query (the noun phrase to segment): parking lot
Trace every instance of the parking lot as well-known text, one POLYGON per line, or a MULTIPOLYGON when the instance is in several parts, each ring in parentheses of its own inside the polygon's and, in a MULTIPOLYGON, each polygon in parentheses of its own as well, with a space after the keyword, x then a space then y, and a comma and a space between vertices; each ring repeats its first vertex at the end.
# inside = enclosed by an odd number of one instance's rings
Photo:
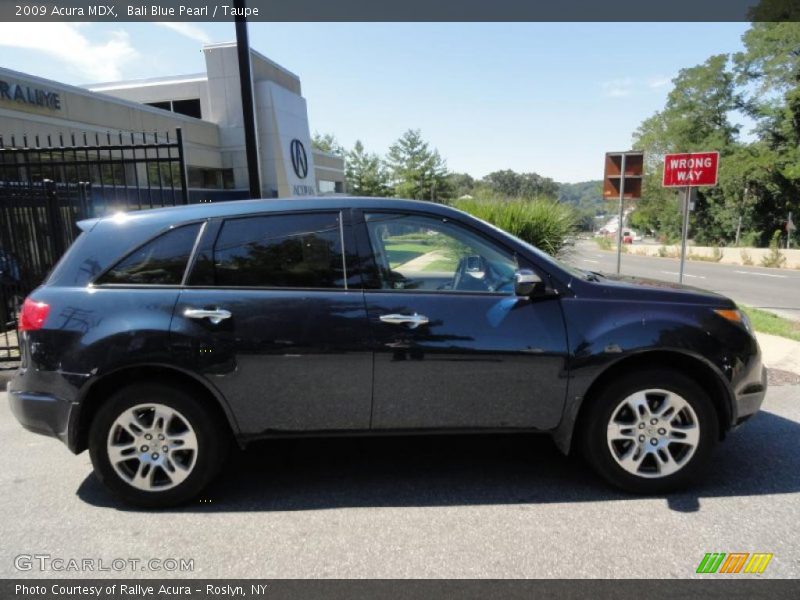
POLYGON ((547 437, 519 436, 435 437, 269 441, 234 456, 227 472, 205 497, 192 506, 166 512, 139 512, 120 506, 93 478, 87 453, 74 457, 58 441, 24 432, 9 412, 5 394, 0 394, 0 433, 6 458, 0 477, 3 492, 0 496, 0 577, 122 576, 127 577, 446 577, 691 577, 706 552, 769 552, 775 555, 762 577, 798 577, 800 566, 800 386, 771 387, 763 411, 719 447, 707 479, 690 491, 665 497, 638 498, 610 490, 578 460, 561 457, 547 437), (115 559, 193 559, 192 573, 160 573, 140 568, 88 573, 16 569, 15 556, 36 554, 65 559, 92 559, 108 565, 115 559))

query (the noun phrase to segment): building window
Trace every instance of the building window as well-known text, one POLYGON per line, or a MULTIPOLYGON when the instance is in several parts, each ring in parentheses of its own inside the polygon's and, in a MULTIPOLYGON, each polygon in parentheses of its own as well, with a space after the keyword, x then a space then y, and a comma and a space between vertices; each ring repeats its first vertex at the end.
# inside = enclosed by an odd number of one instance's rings
POLYGON ((177 100, 172 102, 173 112, 196 118, 201 119, 201 108, 200 99, 190 99, 188 100, 177 100))
POLYGON ((206 168, 191 166, 187 166, 188 187, 192 188, 215 189, 232 189, 234 185, 233 169, 224 169, 206 168))
POLYGON ((335 193, 339 194, 344 193, 344 182, 340 181, 320 180, 318 185, 319 193, 322 194, 331 194, 335 193))
POLYGON ((200 119, 202 117, 200 99, 177 100, 146 103, 148 105, 157 108, 200 119))
POLYGON ((170 111, 172 110, 170 101, 166 101, 164 102, 160 102, 146 103, 150 106, 160 109, 170 111))
POLYGON ((235 185, 234 173, 232 168, 221 169, 222 173, 223 187, 225 189, 234 189, 235 185))

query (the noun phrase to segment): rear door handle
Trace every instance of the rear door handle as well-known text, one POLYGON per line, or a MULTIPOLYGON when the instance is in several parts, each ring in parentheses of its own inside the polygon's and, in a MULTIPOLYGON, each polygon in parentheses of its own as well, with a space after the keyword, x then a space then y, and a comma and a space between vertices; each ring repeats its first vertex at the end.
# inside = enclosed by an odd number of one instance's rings
POLYGON ((379 318, 381 322, 392 324, 403 324, 408 325, 410 329, 414 329, 418 327, 429 323, 429 320, 426 316, 415 313, 413 315, 393 314, 381 315, 379 318))
POLYGON ((186 318, 197 319, 208 319, 213 324, 218 324, 225 319, 229 319, 232 315, 230 311, 222 309, 206 309, 186 308, 183 314, 186 318))

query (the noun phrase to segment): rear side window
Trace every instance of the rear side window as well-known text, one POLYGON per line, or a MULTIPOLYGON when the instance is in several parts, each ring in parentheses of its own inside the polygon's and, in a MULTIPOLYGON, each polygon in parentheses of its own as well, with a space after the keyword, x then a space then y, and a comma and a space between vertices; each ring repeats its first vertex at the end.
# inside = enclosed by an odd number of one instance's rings
POLYGON ((213 285, 225 287, 262 287, 345 288, 345 270, 342 251, 342 235, 339 213, 315 213, 263 216, 232 219, 224 222, 213 250, 212 270, 213 285))
POLYGON ((118 263, 103 275, 96 283, 101 284, 161 285, 177 285, 181 284, 185 270, 201 225, 199 222, 170 230, 140 247, 118 263))

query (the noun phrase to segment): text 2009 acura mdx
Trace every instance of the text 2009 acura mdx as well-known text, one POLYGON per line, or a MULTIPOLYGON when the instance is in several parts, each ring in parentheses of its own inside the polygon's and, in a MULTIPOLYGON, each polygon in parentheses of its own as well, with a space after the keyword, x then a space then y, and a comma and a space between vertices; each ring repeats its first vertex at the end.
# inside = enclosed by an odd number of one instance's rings
POLYGON ((88 448, 98 478, 126 501, 143 506, 168 506, 195 497, 221 468, 231 438, 242 444, 273 435, 355 432, 537 431, 550 433, 563 452, 580 449, 598 473, 617 486, 637 492, 660 492, 682 486, 706 464, 715 443, 759 408, 766 392, 766 373, 747 320, 732 301, 720 295, 661 282, 608 277, 567 267, 518 239, 462 212, 428 202, 340 198, 227 202, 146 211, 80 222, 82 233, 46 281, 25 302, 20 315, 22 365, 9 387, 12 410, 26 428, 61 438, 74 453, 88 448))

